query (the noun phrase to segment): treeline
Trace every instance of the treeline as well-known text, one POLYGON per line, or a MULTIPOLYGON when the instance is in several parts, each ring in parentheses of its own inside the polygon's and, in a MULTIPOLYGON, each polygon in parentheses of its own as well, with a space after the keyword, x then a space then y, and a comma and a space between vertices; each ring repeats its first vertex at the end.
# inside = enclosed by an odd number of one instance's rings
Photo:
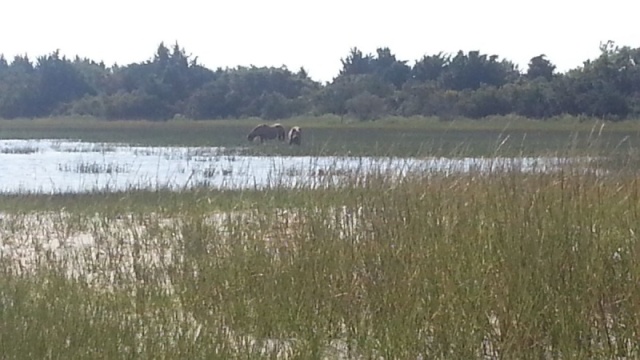
POLYGON ((491 115, 516 114, 527 117, 542 119, 564 114, 592 116, 615 120, 640 115, 640 48, 618 47, 612 41, 600 46, 601 53, 599 57, 565 73, 558 73, 552 62, 543 55, 532 57, 526 70, 521 70, 510 61, 476 51, 428 55, 409 65, 407 61, 397 59, 389 48, 378 48, 375 54, 364 54, 354 47, 342 61, 342 68, 331 82, 323 84, 311 79, 303 68, 294 72, 284 67, 241 67, 212 70, 201 65, 177 44, 170 48, 161 43, 151 60, 124 66, 106 66, 103 62, 77 57, 70 59, 60 55, 58 51, 32 60, 26 55, 14 57, 10 62, 0 55, 0 118, 37 117, 56 115, 86 115, 109 119, 163 119, 180 118, 204 119, 255 117, 274 119, 309 114, 334 114, 369 120, 387 115, 457 117, 480 118, 491 115))

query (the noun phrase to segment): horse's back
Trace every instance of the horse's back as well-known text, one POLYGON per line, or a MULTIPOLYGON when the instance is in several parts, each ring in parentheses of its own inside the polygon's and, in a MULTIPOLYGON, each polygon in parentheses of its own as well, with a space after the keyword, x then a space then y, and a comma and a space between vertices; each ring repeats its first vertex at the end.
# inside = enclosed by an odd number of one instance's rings
POLYGON ((281 124, 277 123, 273 125, 266 124, 265 122, 254 127, 248 136, 250 140, 255 137, 260 137, 261 140, 268 139, 273 139, 277 138, 283 141, 286 136, 286 132, 284 128, 281 124))

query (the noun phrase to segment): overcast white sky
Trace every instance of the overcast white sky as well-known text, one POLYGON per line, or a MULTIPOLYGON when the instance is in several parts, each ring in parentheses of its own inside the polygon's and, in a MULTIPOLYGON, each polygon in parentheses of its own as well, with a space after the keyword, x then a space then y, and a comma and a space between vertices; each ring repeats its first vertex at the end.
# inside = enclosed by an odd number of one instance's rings
POLYGON ((377 47, 389 47, 398 58, 412 63, 426 54, 475 50, 509 59, 525 69, 530 58, 543 53, 562 71, 580 66, 583 61, 597 56, 599 43, 612 39, 616 44, 640 47, 639 1, 627 0, 588 1, 552 0, 525 1, 511 0, 457 0, 423 1, 395 0, 391 1, 331 0, 316 1, 270 0, 199 1, 195 0, 156 1, 138 0, 3 0, 0 15, 0 52, 10 61, 17 54, 28 54, 32 59, 58 49, 65 55, 87 57, 111 65, 115 62, 122 65, 150 59, 161 41, 170 46, 177 41, 187 52, 198 56, 200 63, 210 68, 244 65, 269 66, 285 65, 294 71, 303 65, 313 79, 329 82, 338 72, 341 66, 340 61, 354 45, 366 53, 374 53, 377 47))

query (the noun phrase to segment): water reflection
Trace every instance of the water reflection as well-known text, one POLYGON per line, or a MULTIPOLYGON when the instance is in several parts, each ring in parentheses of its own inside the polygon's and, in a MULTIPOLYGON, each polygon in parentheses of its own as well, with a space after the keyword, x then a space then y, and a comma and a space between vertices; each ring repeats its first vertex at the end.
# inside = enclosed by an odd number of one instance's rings
POLYGON ((66 140, 0 140, 0 191, 4 193, 28 192, 35 193, 72 193, 92 191, 116 191, 130 189, 166 187, 176 189, 199 185, 204 185, 219 188, 258 188, 277 185, 293 186, 331 175, 336 179, 341 175, 356 173, 365 174, 374 171, 391 171, 396 175, 401 176, 410 170, 447 172, 484 171, 515 167, 523 171, 549 171, 565 160, 557 158, 441 158, 418 159, 412 158, 348 157, 310 157, 250 156, 232 155, 227 149, 212 147, 150 147, 94 143, 66 140))

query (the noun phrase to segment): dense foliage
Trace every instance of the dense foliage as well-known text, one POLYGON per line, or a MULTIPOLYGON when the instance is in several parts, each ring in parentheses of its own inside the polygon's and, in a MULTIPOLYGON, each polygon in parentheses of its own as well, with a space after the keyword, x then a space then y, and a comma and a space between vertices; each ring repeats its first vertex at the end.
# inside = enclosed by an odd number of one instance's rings
POLYGON ((396 57, 389 48, 378 48, 375 54, 366 54, 354 47, 343 60, 340 72, 330 83, 322 84, 310 78, 304 68, 294 73, 285 67, 241 67, 212 70, 201 65, 176 43, 171 49, 161 43, 152 59, 141 63, 107 66, 103 63, 84 58, 69 59, 55 52, 32 61, 27 55, 17 56, 10 62, 0 54, 0 118, 35 117, 58 115, 86 115, 110 119, 156 119, 185 118, 202 119, 256 117, 267 119, 285 118, 298 115, 328 113, 368 120, 387 115, 421 115, 448 118, 459 116, 474 118, 511 113, 541 119, 563 114, 592 116, 614 120, 640 115, 640 48, 618 47, 612 41, 601 45, 599 57, 565 73, 558 73, 554 65, 544 54, 533 57, 524 72, 510 61, 476 51, 427 55, 410 65, 396 57))

